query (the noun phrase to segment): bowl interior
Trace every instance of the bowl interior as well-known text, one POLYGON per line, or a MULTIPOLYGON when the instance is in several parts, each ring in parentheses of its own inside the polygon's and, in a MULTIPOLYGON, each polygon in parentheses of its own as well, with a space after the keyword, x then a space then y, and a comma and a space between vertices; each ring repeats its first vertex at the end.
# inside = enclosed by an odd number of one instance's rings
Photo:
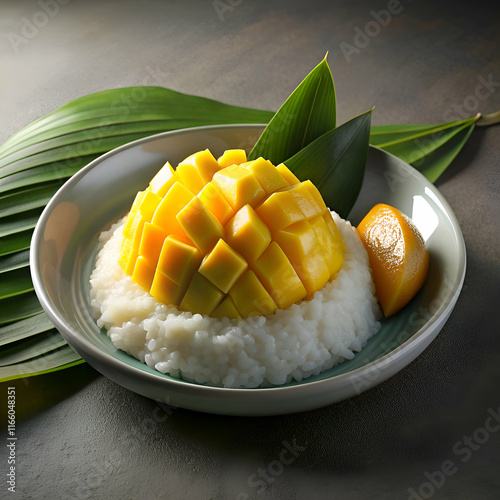
MULTIPOLYGON (((139 376, 140 383, 129 383, 127 387, 154 398, 157 390, 172 381, 188 386, 197 386, 159 373, 113 346, 105 333, 96 326, 90 306, 89 280, 98 246, 98 234, 127 212, 137 191, 145 188, 152 177, 167 160, 174 165, 193 152, 207 148, 216 156, 230 148, 250 149, 263 127, 242 125, 208 127, 162 134, 137 141, 106 154, 94 161, 69 180, 48 204, 37 225, 31 247, 31 264, 35 289, 44 308, 68 342, 88 361, 105 374, 116 373, 115 380, 120 381, 119 372, 126 373, 127 377, 139 376), (142 385, 152 383, 156 390, 144 390, 142 385)), ((366 174, 361 193, 348 218, 355 226, 375 203, 383 202, 398 208, 411 217, 425 238, 430 255, 430 266, 427 280, 418 295, 399 313, 383 322, 381 330, 354 359, 345 362, 319 375, 300 382, 293 382, 282 388, 311 384, 369 368, 375 362, 400 351, 407 351, 406 364, 413 359, 410 353, 413 344, 418 344, 426 335, 435 336, 450 313, 460 290, 465 272, 465 249, 460 228, 449 206, 434 186, 398 158, 371 147, 369 154, 366 174)), ((265 389, 248 389, 241 392, 260 391, 265 389)))

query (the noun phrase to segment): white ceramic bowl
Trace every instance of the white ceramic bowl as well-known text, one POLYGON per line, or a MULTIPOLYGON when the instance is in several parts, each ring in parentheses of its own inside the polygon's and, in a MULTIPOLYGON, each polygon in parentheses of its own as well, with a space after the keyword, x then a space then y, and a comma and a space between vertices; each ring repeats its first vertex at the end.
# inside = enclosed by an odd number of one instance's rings
POLYGON ((180 380, 157 372, 112 345, 105 332, 98 328, 92 315, 89 294, 89 278, 95 258, 99 233, 128 211, 136 191, 145 188, 156 171, 168 160, 174 165, 193 152, 207 148, 216 156, 229 148, 251 148, 263 126, 245 125, 194 128, 151 136, 120 147, 96 159, 70 179, 53 197, 40 218, 34 233, 31 248, 31 270, 36 293, 44 309, 68 343, 91 365, 110 379, 133 391, 163 403, 204 412, 238 415, 267 415, 291 413, 328 405, 362 392, 395 374, 419 355, 438 334, 452 311, 462 287, 466 265, 465 247, 460 228, 452 211, 438 190, 419 173, 399 159, 377 148, 370 148, 365 179, 360 195, 348 218, 356 225, 375 203, 383 202, 398 208, 411 217, 424 236, 430 255, 430 266, 427 279, 421 291, 403 310, 384 322, 380 331, 355 358, 320 374, 302 381, 271 388, 245 389, 214 388, 180 380))

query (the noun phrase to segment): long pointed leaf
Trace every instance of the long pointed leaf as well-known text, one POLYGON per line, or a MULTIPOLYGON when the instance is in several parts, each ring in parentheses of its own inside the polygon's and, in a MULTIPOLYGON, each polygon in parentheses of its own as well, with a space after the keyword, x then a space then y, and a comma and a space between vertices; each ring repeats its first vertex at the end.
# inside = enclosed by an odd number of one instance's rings
POLYGON ((0 238, 34 228, 43 209, 42 208, 38 208, 23 213, 17 214, 2 218, 0 218, 0 238))
POLYGON ((29 248, 33 231, 32 229, 0 238, 0 256, 9 255, 16 252, 24 250, 29 248))
MULTIPOLYGON (((176 130, 184 128, 205 125, 216 125, 221 123, 216 115, 196 119, 173 119, 145 121, 141 120, 104 126, 94 126, 90 128, 83 128, 78 131, 57 136, 31 145, 3 157, 0 161, 0 171, 7 175, 5 167, 20 160, 67 146, 71 146, 70 150, 73 154, 67 157, 77 156, 85 154, 89 151, 107 151, 118 145, 150 135, 171 130, 176 130), (116 142, 107 147, 103 147, 103 142, 114 137, 116 142), (128 140, 126 136, 131 136, 128 140)), ((262 118, 268 120, 272 113, 264 112, 265 114, 262 118)), ((86 126, 95 124, 95 120, 89 119, 86 126)), ((241 115, 240 119, 245 118, 241 115)))
MULTIPOLYGON (((272 118, 273 112, 257 110, 224 104, 215 100, 179 93, 162 87, 143 86, 107 90, 79 98, 72 101, 36 121, 7 140, 0 148, 0 159, 21 149, 58 136, 80 131, 87 128, 109 126, 114 124, 158 120, 183 120, 185 127, 217 123, 266 123, 272 118)), ((175 124, 174 128, 182 128, 175 124)))
POLYGON ((418 170, 428 179, 434 183, 447 168, 458 154, 466 143, 472 132, 474 129, 475 125, 474 123, 464 128, 444 145, 419 161, 411 164, 412 166, 418 170))
POLYGON ((44 182, 67 179, 82 168, 100 155, 90 155, 90 156, 75 158, 65 161, 50 163, 35 167, 28 170, 21 171, 0 179, 0 193, 7 192, 14 189, 27 187, 44 182))
POLYGON ((85 141, 56 148, 26 157, 8 164, 0 169, 0 178, 4 177, 27 170, 31 168, 75 158, 80 158, 85 156, 102 154, 121 145, 149 135, 148 131, 140 133, 130 134, 103 138, 98 141, 85 141))
MULTIPOLYGON (((396 124, 394 125, 372 125, 370 133, 370 141, 374 137, 381 136, 381 140, 385 141, 385 136, 402 133, 414 133, 420 131, 424 131, 436 126, 431 124, 396 124)), ((373 143, 374 146, 378 144, 373 143)))
POLYGON ((85 362, 76 352, 67 345, 49 353, 27 361, 3 367, 0 367, 0 382, 4 382, 9 380, 47 373, 71 367, 85 362))
POLYGON ((0 353, 0 367, 2 367, 25 361, 47 353, 61 347, 67 343, 56 330, 50 332, 37 335, 25 340, 12 344, 5 348, 0 353))
POLYGON ((110 137, 138 133, 148 133, 148 135, 174 128, 180 128, 185 120, 156 120, 152 121, 139 121, 127 123, 104 126, 97 126, 62 135, 33 144, 6 156, 0 160, 0 168, 27 157, 64 146, 73 145, 84 142, 88 142, 99 143, 102 139, 110 137))
POLYGON ((2 300, 20 295, 31 291, 34 289, 31 278, 29 267, 23 267, 21 268, 12 270, 1 274, 0 277, 0 300, 2 300))
MULTIPOLYGON (((29 266, 29 250, 24 250, 5 256, 0 257, 0 274, 17 269, 27 267, 29 266)), ((0 280, 4 277, 0 276, 0 280)))
POLYGON ((444 129, 422 136, 385 146, 379 146, 383 149, 397 156, 407 163, 411 163, 416 162, 442 146, 462 130, 470 126, 475 121, 469 121, 463 124, 444 129))
POLYGON ((382 148, 392 145, 396 143, 418 138, 453 127, 463 125, 477 119, 477 117, 461 120, 438 124, 406 124, 396 125, 376 126, 372 125, 370 133, 370 144, 382 148))
POLYGON ((0 217, 8 216, 27 211, 35 208, 44 207, 55 193, 62 185, 63 181, 57 181, 44 184, 34 187, 30 187, 11 192, 0 196, 0 217))
POLYGON ((5 325, 11 322, 18 321, 35 315, 43 311, 43 310, 34 292, 31 292, 20 295, 0 300, 0 326, 5 325))
POLYGON ((336 109, 335 90, 331 72, 325 59, 313 69, 289 97, 273 117, 259 138, 249 155, 249 159, 255 159, 261 156, 276 164, 280 163, 289 158, 323 134, 335 127, 336 119, 336 109))
POLYGON ((55 330, 54 325, 44 311, 28 318, 11 323, 0 327, 0 346, 14 342, 51 330, 55 330))
POLYGON ((371 117, 371 110, 354 118, 340 126, 324 134, 284 163, 302 180, 310 179, 320 191, 328 207, 338 213, 341 217, 346 218, 355 202, 360 190, 364 175, 368 151, 368 146, 371 117))

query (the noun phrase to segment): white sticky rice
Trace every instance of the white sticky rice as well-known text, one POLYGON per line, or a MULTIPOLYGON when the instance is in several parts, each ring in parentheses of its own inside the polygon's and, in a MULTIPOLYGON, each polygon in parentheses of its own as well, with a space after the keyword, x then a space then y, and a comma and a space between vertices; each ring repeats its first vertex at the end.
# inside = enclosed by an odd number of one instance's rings
POLYGON ((309 300, 298 303, 285 310, 280 310, 267 317, 258 316, 240 320, 224 318, 218 319, 182 311, 159 302, 126 275, 117 263, 122 240, 123 219, 99 237, 102 247, 97 257, 95 269, 91 276, 91 302, 98 325, 105 328, 113 344, 160 372, 174 377, 207 385, 237 388, 253 388, 261 386, 278 385, 316 375, 354 356, 379 329, 380 310, 377 304, 367 253, 352 225, 332 213, 342 235, 346 249, 343 266, 335 278, 309 300))

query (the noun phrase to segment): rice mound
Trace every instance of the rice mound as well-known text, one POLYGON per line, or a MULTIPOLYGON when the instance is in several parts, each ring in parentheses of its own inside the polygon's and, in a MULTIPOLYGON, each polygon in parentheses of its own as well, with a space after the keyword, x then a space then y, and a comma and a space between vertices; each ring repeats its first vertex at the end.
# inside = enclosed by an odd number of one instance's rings
POLYGON ((316 375, 354 356, 380 328, 379 319, 381 315, 377 302, 366 250, 352 225, 332 212, 345 244, 344 264, 334 280, 328 283, 311 298, 266 317, 256 316, 244 319, 215 318, 183 311, 159 302, 126 275, 117 262, 123 236, 122 232, 124 219, 100 235, 101 248, 96 260, 96 266, 91 276, 91 304, 99 327, 106 329, 113 344, 160 372, 182 379, 206 385, 239 388, 253 388, 261 386, 281 385, 293 380, 299 381, 312 375, 316 375))

